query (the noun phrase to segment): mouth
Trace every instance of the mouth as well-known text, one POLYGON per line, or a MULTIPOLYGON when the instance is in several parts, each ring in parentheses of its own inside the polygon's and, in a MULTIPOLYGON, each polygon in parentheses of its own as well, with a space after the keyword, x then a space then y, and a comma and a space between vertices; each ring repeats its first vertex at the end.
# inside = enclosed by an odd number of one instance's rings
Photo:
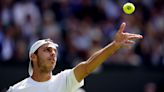
POLYGON ((53 65, 55 62, 55 58, 50 58, 48 59, 53 65))

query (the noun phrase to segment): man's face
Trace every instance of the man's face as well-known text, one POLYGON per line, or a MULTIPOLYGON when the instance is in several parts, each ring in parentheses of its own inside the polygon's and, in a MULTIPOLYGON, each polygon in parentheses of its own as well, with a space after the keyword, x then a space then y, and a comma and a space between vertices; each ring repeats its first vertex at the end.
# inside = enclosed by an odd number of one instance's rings
POLYGON ((40 72, 44 73, 48 73, 52 71, 54 68, 56 64, 57 57, 57 53, 56 49, 52 48, 53 47, 48 47, 48 44, 45 44, 41 46, 38 50, 37 55, 36 53, 37 59, 36 66, 37 64, 37 66, 40 70, 40 72))

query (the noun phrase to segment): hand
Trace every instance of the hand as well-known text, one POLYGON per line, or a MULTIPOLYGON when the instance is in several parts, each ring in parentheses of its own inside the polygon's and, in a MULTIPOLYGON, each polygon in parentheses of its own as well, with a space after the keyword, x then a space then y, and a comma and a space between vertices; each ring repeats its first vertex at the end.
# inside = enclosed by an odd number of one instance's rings
POLYGON ((127 23, 123 22, 120 27, 117 33, 116 34, 114 41, 115 41, 117 45, 122 46, 127 46, 130 47, 128 46, 135 43, 134 40, 143 38, 143 36, 142 35, 129 33, 124 32, 124 31, 126 24, 127 23))

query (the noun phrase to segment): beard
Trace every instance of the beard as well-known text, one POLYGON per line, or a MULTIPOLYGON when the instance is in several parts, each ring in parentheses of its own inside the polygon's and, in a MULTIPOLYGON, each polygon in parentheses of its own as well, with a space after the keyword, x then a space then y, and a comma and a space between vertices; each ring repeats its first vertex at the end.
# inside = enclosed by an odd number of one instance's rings
POLYGON ((37 65, 40 70, 41 73, 51 73, 54 68, 54 64, 53 66, 49 66, 46 64, 44 63, 47 61, 45 61, 39 57, 36 59, 38 60, 37 65))

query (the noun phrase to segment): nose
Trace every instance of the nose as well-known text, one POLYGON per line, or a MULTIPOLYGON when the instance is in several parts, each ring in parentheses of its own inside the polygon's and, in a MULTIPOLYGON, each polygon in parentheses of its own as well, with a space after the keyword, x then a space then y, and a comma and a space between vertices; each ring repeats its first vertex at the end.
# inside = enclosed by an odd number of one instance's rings
POLYGON ((55 49, 51 49, 51 56, 54 56, 54 58, 56 54, 56 50, 55 49))

